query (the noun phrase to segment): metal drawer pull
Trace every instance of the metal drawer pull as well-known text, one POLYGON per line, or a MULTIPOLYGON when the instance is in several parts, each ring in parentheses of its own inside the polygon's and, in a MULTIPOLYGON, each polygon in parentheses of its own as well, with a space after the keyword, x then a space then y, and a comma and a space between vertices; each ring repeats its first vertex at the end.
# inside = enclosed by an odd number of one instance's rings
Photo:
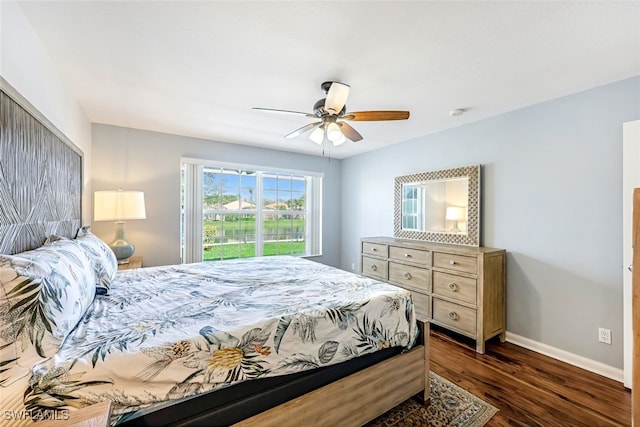
POLYGON ((452 320, 458 320, 459 316, 458 315, 455 311, 452 311, 448 313, 449 318, 452 320))
POLYGON ((377 248, 373 247, 370 249, 375 252, 377 251, 377 248))
POLYGON ((455 283, 450 283, 448 286, 451 291, 456 292, 457 292, 458 288, 458 285, 455 283))
POLYGON ((409 258, 412 256, 410 254, 406 253, 404 255, 405 258, 409 258))
POLYGON ((454 260, 450 260, 449 263, 451 265, 455 265, 455 261, 454 260))
POLYGON ((370 270, 377 271, 377 266, 376 264, 372 264, 370 268, 372 269, 370 270))
POLYGON ((403 275, 405 279, 409 280, 413 277, 412 276, 409 272, 405 272, 404 275, 403 275))

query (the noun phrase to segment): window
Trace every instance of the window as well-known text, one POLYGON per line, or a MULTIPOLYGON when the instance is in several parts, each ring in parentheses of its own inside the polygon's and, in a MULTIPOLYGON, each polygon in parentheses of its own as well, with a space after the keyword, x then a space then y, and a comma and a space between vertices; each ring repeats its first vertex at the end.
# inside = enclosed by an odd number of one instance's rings
POLYGON ((423 223, 422 210, 418 208, 423 204, 423 196, 424 190, 413 186, 403 185, 402 189, 403 193, 402 202, 402 228, 409 230, 422 230, 423 228, 422 221, 423 223))
POLYGON ((183 208, 182 231, 183 242, 182 249, 182 262, 191 262, 287 254, 296 255, 319 255, 321 251, 321 175, 307 172, 275 170, 243 165, 211 164, 191 159, 182 159, 182 204, 183 208))

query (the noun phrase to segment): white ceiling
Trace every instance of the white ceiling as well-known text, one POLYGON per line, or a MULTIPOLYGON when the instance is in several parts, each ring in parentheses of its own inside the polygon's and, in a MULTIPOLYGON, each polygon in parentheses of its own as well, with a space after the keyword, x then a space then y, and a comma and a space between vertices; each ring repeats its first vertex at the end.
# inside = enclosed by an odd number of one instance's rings
POLYGON ((311 112, 314 103, 324 95, 319 84, 328 79, 351 84, 348 111, 391 109, 409 110, 412 116, 406 121, 351 123, 365 138, 360 142, 350 142, 330 150, 331 157, 342 158, 422 136, 498 114, 640 74, 640 1, 463 2, 341 1, 257 2, 235 1, 160 2, 138 1, 22 1, 18 2, 91 122, 150 130, 215 140, 321 155, 323 151, 305 136, 285 140, 282 136, 311 121, 303 116, 267 113, 251 110, 253 106, 311 112), (469 109, 463 116, 448 116, 453 108, 469 109))

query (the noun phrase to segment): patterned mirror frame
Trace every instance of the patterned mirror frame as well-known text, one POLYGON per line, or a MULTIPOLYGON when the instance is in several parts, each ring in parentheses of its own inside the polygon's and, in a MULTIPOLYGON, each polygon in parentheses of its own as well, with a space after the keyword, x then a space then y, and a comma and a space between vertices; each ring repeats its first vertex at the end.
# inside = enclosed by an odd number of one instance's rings
POLYGON ((480 175, 481 165, 472 165, 470 166, 439 170, 396 177, 394 195, 394 237, 440 243, 480 247, 480 175), (403 184, 427 181, 437 181, 454 178, 465 178, 469 178, 469 186, 467 212, 467 233, 454 233, 407 230, 402 229, 402 215, 401 211, 402 201, 402 188, 403 184))

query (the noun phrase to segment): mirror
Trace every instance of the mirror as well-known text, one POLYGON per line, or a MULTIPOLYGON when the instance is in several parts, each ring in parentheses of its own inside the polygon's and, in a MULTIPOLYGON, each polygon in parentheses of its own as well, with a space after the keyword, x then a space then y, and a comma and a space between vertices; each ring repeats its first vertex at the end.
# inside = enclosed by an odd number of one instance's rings
POLYGON ((395 181, 394 208, 394 237, 445 243, 475 246, 479 246, 480 240, 479 226, 480 222, 480 165, 475 165, 396 177, 395 181))

